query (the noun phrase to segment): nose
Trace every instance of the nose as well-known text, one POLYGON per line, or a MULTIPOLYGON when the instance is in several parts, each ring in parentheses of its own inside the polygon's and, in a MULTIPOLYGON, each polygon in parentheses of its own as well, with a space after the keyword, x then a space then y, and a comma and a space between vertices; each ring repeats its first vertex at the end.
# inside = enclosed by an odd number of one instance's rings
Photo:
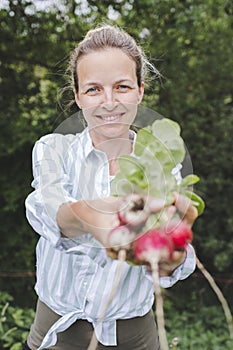
POLYGON ((113 90, 110 87, 109 89, 105 89, 104 94, 103 103, 102 105, 105 109, 110 111, 114 109, 116 105, 116 97, 113 90))

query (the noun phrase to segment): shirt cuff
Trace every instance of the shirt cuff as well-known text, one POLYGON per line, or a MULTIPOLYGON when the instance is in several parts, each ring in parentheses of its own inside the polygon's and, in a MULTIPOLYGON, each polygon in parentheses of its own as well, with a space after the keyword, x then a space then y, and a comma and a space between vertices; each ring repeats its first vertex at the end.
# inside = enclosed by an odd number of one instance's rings
POLYGON ((160 283, 161 287, 166 288, 168 288, 172 286, 177 282, 180 280, 184 280, 185 279, 192 273, 193 273, 196 267, 196 259, 195 250, 189 243, 186 249, 187 253, 186 258, 183 264, 179 265, 174 271, 172 275, 170 276, 161 277, 160 279, 160 283))

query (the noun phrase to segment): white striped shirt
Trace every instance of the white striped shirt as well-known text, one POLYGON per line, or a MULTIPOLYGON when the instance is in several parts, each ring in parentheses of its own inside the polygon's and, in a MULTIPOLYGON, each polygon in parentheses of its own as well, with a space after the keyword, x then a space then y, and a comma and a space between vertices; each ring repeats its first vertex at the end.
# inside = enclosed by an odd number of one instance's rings
MULTIPOLYGON (((50 328, 39 350, 52 346, 56 343, 56 334, 65 330, 78 319, 85 319, 93 324, 97 338, 104 345, 117 345, 116 328, 116 320, 136 317, 145 315, 152 307, 154 300, 154 291, 151 275, 144 266, 134 266, 124 263, 120 284, 115 295, 106 312, 103 323, 98 323, 98 319, 102 312, 104 304, 112 290, 119 261, 108 258, 103 246, 90 234, 84 234, 74 239, 62 238, 56 221, 57 211, 61 204, 69 201, 74 202, 80 199, 91 199, 102 198, 110 195, 110 181, 109 168, 106 154, 94 148, 87 128, 81 134, 71 135, 50 134, 42 137, 35 145, 33 151, 33 173, 34 179, 31 186, 36 189, 26 198, 26 214, 29 222, 35 231, 41 235, 36 249, 37 259, 37 280, 35 289, 41 301, 62 317, 50 328)), ((170 287, 179 280, 184 279, 190 275, 195 269, 195 254, 193 248, 188 246, 186 261, 170 276, 160 278, 161 286, 165 288, 170 287)))

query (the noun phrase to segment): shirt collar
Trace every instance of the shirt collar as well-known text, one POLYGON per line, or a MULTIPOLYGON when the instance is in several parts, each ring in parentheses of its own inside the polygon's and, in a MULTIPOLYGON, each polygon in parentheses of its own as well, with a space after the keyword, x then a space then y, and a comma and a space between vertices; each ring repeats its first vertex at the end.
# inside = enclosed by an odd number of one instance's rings
MULTIPOLYGON (((80 137, 83 146, 84 154, 85 158, 87 158, 89 154, 93 151, 97 152, 101 152, 100 150, 96 149, 93 145, 91 137, 89 131, 88 127, 87 127, 81 132, 80 137)), ((136 133, 132 130, 130 128, 129 133, 129 138, 130 140, 133 144, 133 150, 134 148, 134 147, 136 139, 136 133)))
POLYGON ((95 149, 92 142, 88 128, 86 127, 81 133, 79 136, 80 136, 81 142, 83 146, 83 150, 85 158, 87 158, 90 153, 95 149))

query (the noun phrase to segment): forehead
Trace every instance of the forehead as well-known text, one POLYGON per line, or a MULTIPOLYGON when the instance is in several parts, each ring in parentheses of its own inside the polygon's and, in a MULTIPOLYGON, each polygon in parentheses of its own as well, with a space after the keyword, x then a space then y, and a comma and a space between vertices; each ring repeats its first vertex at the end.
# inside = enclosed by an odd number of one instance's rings
POLYGON ((77 72, 79 79, 92 79, 94 78, 109 79, 117 76, 123 79, 136 79, 136 65, 135 61, 120 49, 116 48, 106 48, 97 51, 93 51, 89 53, 82 56, 77 63, 77 72))

